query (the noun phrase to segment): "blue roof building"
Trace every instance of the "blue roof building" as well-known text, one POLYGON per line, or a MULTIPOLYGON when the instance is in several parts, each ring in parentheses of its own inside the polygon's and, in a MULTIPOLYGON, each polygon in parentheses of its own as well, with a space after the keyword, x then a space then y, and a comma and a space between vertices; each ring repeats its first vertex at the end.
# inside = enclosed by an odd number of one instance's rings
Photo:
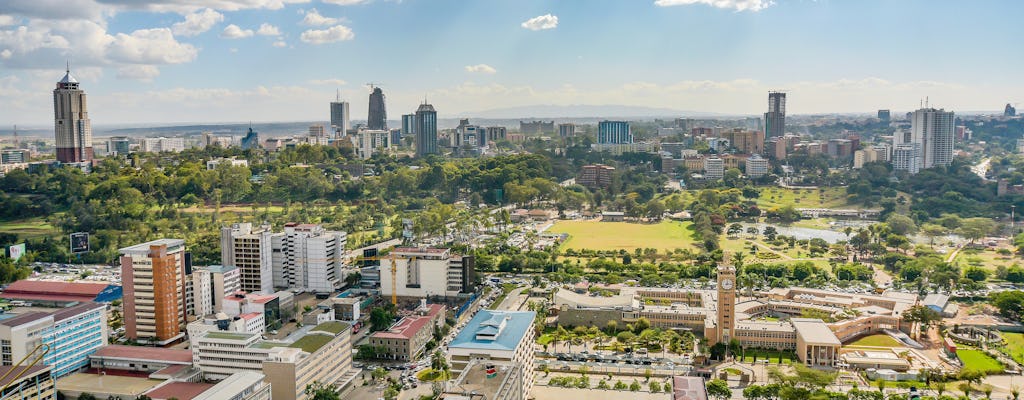
POLYGON ((537 313, 530 311, 510 311, 480 310, 455 337, 448 347, 453 374, 458 375, 470 367, 471 363, 476 363, 492 361, 496 364, 506 362, 523 367, 523 380, 516 393, 524 396, 512 396, 508 398, 524 398, 530 392, 534 379, 534 321, 537 313))

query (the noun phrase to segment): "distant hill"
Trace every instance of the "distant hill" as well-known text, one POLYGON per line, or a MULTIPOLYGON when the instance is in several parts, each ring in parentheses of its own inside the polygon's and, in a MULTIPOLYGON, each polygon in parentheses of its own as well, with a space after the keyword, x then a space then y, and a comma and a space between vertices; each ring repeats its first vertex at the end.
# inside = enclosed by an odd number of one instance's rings
POLYGON ((564 118, 610 118, 677 117, 720 116, 724 114, 707 112, 678 110, 667 108, 660 108, 639 106, 617 105, 533 105, 503 108, 464 113, 472 117, 493 119, 564 118))

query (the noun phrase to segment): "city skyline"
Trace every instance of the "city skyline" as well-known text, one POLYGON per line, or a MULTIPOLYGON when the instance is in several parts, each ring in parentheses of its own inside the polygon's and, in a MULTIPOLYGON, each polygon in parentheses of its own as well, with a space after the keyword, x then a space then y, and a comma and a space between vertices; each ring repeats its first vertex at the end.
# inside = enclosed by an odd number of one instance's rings
POLYGON ((1006 1, 993 8, 915 1, 901 2, 652 0, 643 2, 597 1, 585 4, 544 1, 503 1, 481 4, 444 0, 433 1, 245 0, 137 2, 110 0, 76 0, 68 7, 55 7, 47 1, 13 0, 0 4, 0 123, 41 126, 51 120, 48 92, 70 58, 72 72, 89 90, 94 124, 323 120, 325 104, 340 90, 353 115, 366 115, 367 82, 380 82, 394 115, 413 112, 425 94, 441 111, 439 118, 471 117, 486 110, 543 105, 622 105, 734 115, 764 114, 764 92, 781 89, 790 93, 788 114, 867 113, 878 109, 913 110, 922 97, 945 109, 996 112, 1023 92, 1011 66, 1024 64, 1024 55, 1011 49, 1024 30, 1002 16, 1024 10, 1023 4, 1006 1), (964 55, 937 64, 931 55, 941 52, 964 55), (985 63, 973 62, 971 54, 985 54, 985 63), (971 29, 949 30, 958 23, 971 29))

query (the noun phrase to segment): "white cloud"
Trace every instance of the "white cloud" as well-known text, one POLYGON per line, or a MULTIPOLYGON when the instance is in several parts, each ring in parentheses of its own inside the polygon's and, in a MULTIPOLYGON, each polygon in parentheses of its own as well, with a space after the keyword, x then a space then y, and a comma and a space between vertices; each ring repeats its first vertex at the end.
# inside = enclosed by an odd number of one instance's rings
POLYGON ((496 69, 486 64, 478 64, 476 65, 469 65, 464 67, 466 71, 471 73, 494 74, 497 72, 496 69))
POLYGON ((118 33, 109 47, 108 55, 112 60, 126 63, 145 64, 179 64, 193 61, 198 56, 198 51, 193 45, 177 42, 168 28, 136 30, 130 34, 118 33))
POLYGON ((701 4, 724 9, 733 9, 737 11, 760 11, 775 4, 773 0, 655 0, 654 4, 661 7, 672 6, 701 4))
POLYGON ((150 65, 131 65, 119 68, 116 77, 119 79, 127 79, 143 81, 147 82, 152 81, 155 77, 159 76, 159 70, 157 67, 150 65))
POLYGON ((279 40, 272 43, 272 46, 280 48, 287 47, 287 43, 286 42, 282 40, 279 40))
POLYGON ((243 29, 238 26, 234 24, 230 24, 224 28, 220 36, 223 38, 232 39, 238 39, 250 37, 254 35, 254 31, 249 29, 243 29))
POLYGON ((301 22, 303 25, 312 26, 318 26, 333 25, 339 22, 339 19, 336 18, 326 17, 320 14, 317 9, 313 8, 308 11, 301 22))
POLYGON ((280 31, 276 26, 266 23, 262 23, 256 32, 256 34, 264 36, 277 36, 282 35, 280 31))
POLYGON ((323 85, 342 86, 347 84, 347 82, 343 80, 339 79, 322 79, 320 80, 312 80, 308 81, 309 84, 318 85, 323 85))
POLYGON ((177 12, 181 13, 190 12, 204 8, 210 8, 223 11, 234 11, 250 9, 263 9, 278 10, 289 4, 299 4, 311 2, 309 0, 94 0, 100 3, 114 6, 120 9, 126 9, 145 10, 161 12, 177 12))
POLYGON ((185 15, 185 21, 172 25, 172 31, 175 35, 186 36, 196 36, 209 30, 215 25, 224 20, 224 16, 220 13, 207 7, 206 9, 185 15))
POLYGON ((0 14, 11 15, 33 18, 57 20, 72 20, 83 19, 95 21, 100 21, 108 7, 104 7, 93 0, 2 0, 0 4, 0 14))
POLYGON ((343 25, 336 25, 336 26, 323 30, 316 30, 312 29, 306 31, 301 34, 300 39, 304 42, 314 44, 322 44, 343 41, 352 40, 355 35, 351 29, 343 25))
POLYGON ((344 6, 356 5, 360 4, 369 3, 371 0, 322 0, 322 2, 332 4, 344 6))
POLYGON ((18 19, 10 15, 0 15, 0 26, 8 26, 15 25, 19 23, 18 19))
POLYGON ((12 30, 0 31, 0 47, 18 53, 25 53, 44 48, 65 49, 70 47, 70 43, 65 37, 53 34, 50 29, 43 29, 31 28, 27 26, 20 26, 12 30))
POLYGON ((543 15, 532 18, 520 24, 523 28, 535 31, 541 30, 554 29, 558 24, 558 17, 550 14, 543 15))
POLYGON ((0 51, 0 59, 10 59, 13 54, 12 50, 6 49, 2 50, 4 51, 0 51))

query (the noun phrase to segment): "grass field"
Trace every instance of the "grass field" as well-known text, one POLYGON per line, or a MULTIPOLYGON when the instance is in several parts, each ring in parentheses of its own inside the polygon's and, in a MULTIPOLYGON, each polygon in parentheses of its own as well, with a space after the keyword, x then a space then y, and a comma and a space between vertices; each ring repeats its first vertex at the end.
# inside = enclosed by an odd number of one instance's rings
POLYGON ((903 347, 900 342, 888 335, 882 334, 867 335, 845 346, 860 346, 883 347, 891 348, 894 347, 903 347))
POLYGON ((569 239, 563 244, 563 248, 605 250, 615 250, 622 249, 631 250, 637 248, 655 248, 662 252, 679 248, 686 248, 694 243, 691 235, 690 222, 664 221, 654 224, 622 222, 576 221, 558 221, 547 231, 551 233, 569 233, 569 239))
MULTIPOLYGON (((1024 259, 1011 253, 1010 255, 999 255, 995 249, 965 249, 958 253, 954 263, 958 263, 961 267, 976 266, 993 272, 999 266, 1009 267, 1014 264, 1024 264, 1024 259)), ((1013 250, 1008 246, 1007 249, 1013 250)))
POLYGON ((1017 362, 1020 363, 1024 363, 1024 334, 1020 333, 1015 333, 1003 332, 1001 334, 1006 341, 1005 353, 1017 362))
POLYGON ((999 373, 1004 370, 1003 366, 996 360, 980 350, 970 349, 959 349, 956 353, 958 357, 963 363, 965 368, 979 370, 988 373, 999 373))
POLYGON ((816 189, 791 189, 775 187, 762 189, 760 197, 757 200, 758 206, 765 209, 777 208, 789 205, 799 208, 843 208, 849 206, 848 200, 845 189, 839 187, 816 189))
POLYGON ((21 237, 34 237, 52 235, 57 233, 56 229, 42 218, 34 218, 24 220, 0 222, 0 232, 5 233, 12 233, 17 234, 21 237))

